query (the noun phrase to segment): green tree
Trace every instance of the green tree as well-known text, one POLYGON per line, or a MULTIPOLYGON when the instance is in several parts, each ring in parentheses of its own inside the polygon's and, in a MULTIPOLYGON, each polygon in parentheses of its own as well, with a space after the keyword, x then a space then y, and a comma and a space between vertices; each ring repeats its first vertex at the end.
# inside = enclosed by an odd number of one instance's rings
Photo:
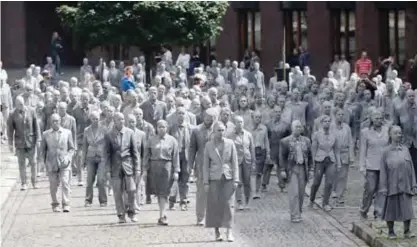
POLYGON ((78 42, 84 47, 88 49, 98 46, 109 45, 138 46, 145 54, 147 58, 162 44, 179 45, 191 45, 201 43, 210 39, 210 37, 217 36, 222 29, 220 24, 228 6, 228 2, 224 1, 205 1, 201 2, 189 1, 178 1, 173 2, 165 1, 160 2, 149 1, 107 2, 81 1, 74 7, 63 5, 57 8, 57 12, 65 26, 71 28, 76 36, 78 42))

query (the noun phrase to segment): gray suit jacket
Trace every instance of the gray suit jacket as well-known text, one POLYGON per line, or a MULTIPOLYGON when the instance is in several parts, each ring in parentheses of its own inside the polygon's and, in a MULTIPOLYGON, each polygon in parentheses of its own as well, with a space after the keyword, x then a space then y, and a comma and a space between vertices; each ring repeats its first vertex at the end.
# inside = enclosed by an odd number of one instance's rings
POLYGON ((10 115, 7 121, 7 132, 9 143, 9 145, 13 145, 13 141, 16 148, 34 148, 37 142, 41 140, 40 134, 40 130, 36 112, 35 110, 29 107, 25 107, 24 113, 23 115, 15 109, 10 115))
POLYGON ((207 142, 204 152, 203 177, 204 184, 209 184, 209 180, 220 180, 223 174, 226 179, 232 180, 239 183, 239 171, 237 153, 236 148, 233 141, 224 137, 224 143, 222 151, 217 147, 213 140, 207 142))
MULTIPOLYGON (((190 141, 192 132, 194 128, 193 127, 190 123, 185 123, 185 132, 184 136, 185 140, 184 139, 185 145, 185 157, 187 161, 188 159, 189 152, 190 146, 190 141)), ((169 129, 168 133, 172 136, 178 141, 179 141, 179 125, 177 124, 173 124, 169 129)), ((183 150, 179 150, 180 153, 183 150)), ((181 145, 179 142, 179 146, 181 145)))
POLYGON ((134 139, 134 131, 126 127, 123 127, 119 132, 115 127, 111 132, 106 133, 105 138, 105 144, 103 157, 105 166, 106 164, 107 170, 111 172, 111 177, 119 177, 121 172, 128 176, 134 175, 134 172, 140 172, 139 157, 137 143, 134 139))
POLYGON ((40 154, 43 159, 45 165, 48 172, 55 172, 59 170, 70 169, 71 162, 75 149, 71 132, 64 128, 60 127, 57 131, 50 129, 44 132, 43 135, 40 151, 40 154))
POLYGON ((83 139, 83 149, 84 161, 85 163, 85 159, 97 157, 102 157, 103 151, 105 147, 105 139, 104 141, 105 133, 107 132, 103 125, 99 125, 95 135, 94 134, 91 125, 84 130, 83 139))
POLYGON ((156 124, 159 120, 166 119, 167 112, 167 108, 166 103, 158 100, 156 102, 155 110, 153 110, 151 101, 147 100, 140 105, 140 107, 143 111, 143 119, 148 122, 151 123, 156 129, 156 124))
POLYGON ((68 114, 67 115, 61 118, 61 127, 62 127, 71 131, 74 145, 77 147, 77 143, 76 128, 76 122, 75 118, 68 114))
MULTIPOLYGON (((194 126, 198 125, 197 124, 196 121, 196 116, 192 113, 187 111, 185 116, 186 122, 194 126)), ((172 112, 174 113, 168 114, 166 119, 169 125, 170 126, 176 124, 177 124, 177 116, 176 112, 172 112)))
POLYGON ((200 124, 194 129, 193 130, 190 139, 190 144, 188 158, 188 167, 193 168, 195 168, 195 173, 198 179, 203 179, 202 174, 202 170, 204 154, 204 151, 206 143, 211 139, 212 130, 210 130, 207 136, 205 135, 206 131, 204 124, 200 124))

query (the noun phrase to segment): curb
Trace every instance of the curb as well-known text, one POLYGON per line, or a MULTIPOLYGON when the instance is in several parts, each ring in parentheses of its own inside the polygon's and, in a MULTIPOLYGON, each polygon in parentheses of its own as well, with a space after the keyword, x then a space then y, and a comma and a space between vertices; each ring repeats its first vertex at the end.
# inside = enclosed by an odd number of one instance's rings
POLYGON ((2 151, 0 154, 1 171, 0 176, 1 184, 0 209, 3 209, 3 207, 7 201, 10 195, 15 188, 18 183, 19 177, 19 170, 17 164, 17 157, 13 154, 8 151, 4 151, 8 148, 3 145, 1 147, 2 151))
POLYGON ((381 237, 377 237, 377 233, 375 231, 365 224, 361 222, 353 222, 352 225, 352 231, 357 237, 361 239, 370 246, 373 247, 393 247, 398 245, 394 244, 393 244, 386 240, 381 237))

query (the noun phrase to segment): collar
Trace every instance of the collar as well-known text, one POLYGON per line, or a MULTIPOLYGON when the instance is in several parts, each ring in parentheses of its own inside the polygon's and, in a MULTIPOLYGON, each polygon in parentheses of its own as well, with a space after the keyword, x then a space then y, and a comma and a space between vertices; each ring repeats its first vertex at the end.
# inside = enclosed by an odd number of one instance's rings
POLYGON ((399 144, 391 144, 391 150, 397 150, 398 151, 403 149, 403 145, 401 143, 399 144))
POLYGON ((259 124, 256 126, 254 128, 255 131, 258 131, 263 129, 262 126, 261 122, 260 124, 259 124))
POLYGON ((58 130, 54 130, 51 128, 53 133, 61 133, 62 131, 62 127, 59 127, 58 130))
POLYGON ((184 121, 183 123, 179 124, 178 125, 179 128, 185 128, 186 126, 186 122, 184 121))
POLYGON ((302 140, 301 136, 302 137, 301 135, 298 137, 293 136, 295 135, 291 135, 294 140, 298 142, 302 140))
POLYGON ((114 126, 114 130, 116 134, 120 134, 118 133, 123 134, 124 134, 126 126, 125 128, 124 126, 121 130, 117 130, 116 126, 114 126))
POLYGON ((243 135, 245 131, 243 130, 245 129, 241 129, 241 131, 238 131, 236 128, 235 130, 235 134, 238 135, 243 135))
POLYGON ((158 135, 159 139, 161 140, 165 140, 167 135, 166 133, 165 135, 161 137, 158 135))

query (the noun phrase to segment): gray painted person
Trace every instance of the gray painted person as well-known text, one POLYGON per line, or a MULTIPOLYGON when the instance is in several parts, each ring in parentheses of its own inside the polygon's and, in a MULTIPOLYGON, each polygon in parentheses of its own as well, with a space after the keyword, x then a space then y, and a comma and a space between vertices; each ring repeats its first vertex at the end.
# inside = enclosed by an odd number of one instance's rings
POLYGON ((207 193, 206 227, 215 229, 215 241, 222 241, 219 228, 226 228, 226 238, 229 243, 234 241, 231 229, 234 222, 234 216, 235 192, 239 183, 239 173, 237 151, 233 141, 229 139, 225 138, 225 125, 221 122, 216 122, 214 128, 213 137, 205 146, 204 151, 203 178, 204 188, 207 193))
POLYGON ((204 149, 207 143, 211 138, 213 130, 213 125, 217 117, 217 110, 213 108, 209 108, 204 112, 203 123, 197 126, 192 132, 190 139, 190 143, 188 159, 188 167, 192 169, 197 178, 196 185, 197 189, 196 194, 196 208, 197 226, 203 226, 205 217, 207 201, 207 193, 204 189, 203 172, 203 165, 204 149))
POLYGON ((135 207, 135 193, 136 189, 135 182, 135 175, 141 172, 139 162, 139 155, 134 138, 134 131, 124 126, 125 120, 123 114, 118 112, 114 114, 114 129, 105 134, 105 146, 103 152, 103 161, 106 167, 106 171, 110 173, 116 207, 117 215, 119 219, 119 223, 126 223, 126 213, 132 222, 137 222, 135 207), (127 194, 127 202, 125 204, 124 195, 125 191, 127 194), (124 207, 128 203, 128 208, 124 207))
POLYGON ((397 237, 394 231, 394 222, 399 221, 404 223, 404 238, 411 238, 415 236, 410 230, 410 225, 411 221, 414 217, 412 198, 417 192, 417 186, 415 178, 415 174, 413 165, 409 151, 402 143, 402 129, 398 126, 393 126, 390 130, 390 135, 391 143, 383 152, 380 173, 379 192, 384 196, 386 201, 382 210, 382 219, 387 222, 389 239, 395 239, 397 237))
POLYGON ((51 121, 51 128, 43 133, 42 143, 41 144, 40 153, 47 171, 50 184, 50 192, 52 200, 52 208, 53 212, 61 212, 60 205, 57 198, 58 188, 61 186, 63 212, 70 212, 70 185, 71 163, 74 154, 75 148, 70 130, 61 127, 60 124, 61 119, 58 114, 52 114, 50 121, 51 121))
POLYGON ((323 176, 325 175, 323 203, 323 210, 328 211, 332 209, 329 202, 336 172, 341 167, 340 154, 340 148, 336 137, 331 130, 331 118, 328 116, 324 116, 321 120, 321 129, 312 135, 312 142, 311 151, 313 159, 314 169, 314 176, 310 194, 310 207, 317 207, 314 203, 318 189, 320 187, 323 176))
POLYGON ((378 182, 380 178, 380 171, 382 160, 382 151, 389 143, 389 138, 388 127, 383 124, 383 115, 380 111, 376 110, 372 114, 370 127, 362 130, 360 136, 359 163, 360 171, 365 177, 365 182, 362 203, 360 210, 361 217, 366 218, 371 205, 375 197, 374 206, 374 217, 379 217, 381 213, 381 208, 383 203, 381 195, 379 192, 379 186, 378 182))
POLYGON ((280 167, 278 171, 280 172, 282 177, 286 177, 288 179, 287 183, 289 200, 290 217, 292 222, 297 223, 302 221, 301 216, 304 198, 306 184, 309 178, 309 174, 313 173, 311 146, 310 139, 302 135, 304 130, 302 123, 298 120, 294 120, 291 125, 291 135, 280 140, 279 153, 280 167))
POLYGON ((37 189, 36 181, 37 171, 35 158, 37 143, 41 141, 39 125, 37 118, 37 115, 34 109, 24 105, 24 100, 21 96, 17 96, 15 102, 15 109, 10 115, 7 120, 7 132, 9 148, 13 154, 13 144, 15 149, 18 160, 20 178, 21 180, 21 190, 27 190, 26 165, 25 160, 28 159, 31 170, 31 182, 34 189, 37 189))
POLYGON ((97 176, 98 195, 98 199, 101 207, 107 206, 106 179, 106 174, 105 165, 102 156, 105 142, 104 138, 106 131, 101 124, 99 126, 99 112, 95 111, 90 114, 91 125, 87 127, 84 131, 83 138, 83 146, 82 144, 83 151, 83 155, 81 163, 87 168, 87 181, 86 188, 85 207, 91 207, 93 199, 93 192, 94 184, 97 176))

